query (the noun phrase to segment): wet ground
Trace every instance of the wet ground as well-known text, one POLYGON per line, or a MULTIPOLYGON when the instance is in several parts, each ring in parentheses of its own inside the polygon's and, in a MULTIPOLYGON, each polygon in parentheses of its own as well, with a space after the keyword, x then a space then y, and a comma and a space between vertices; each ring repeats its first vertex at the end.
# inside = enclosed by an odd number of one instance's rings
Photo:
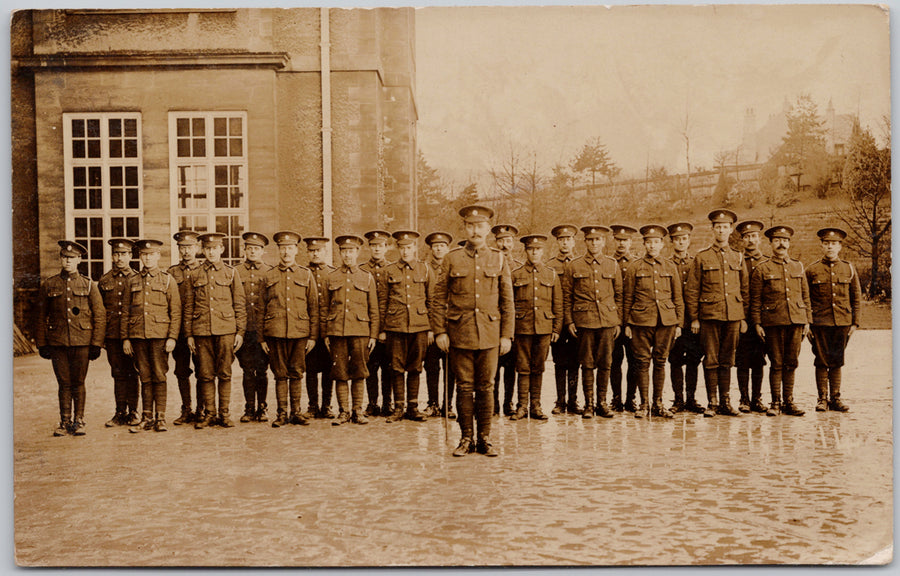
MULTIPOLYGON (((459 565, 804 564, 890 561, 892 536, 892 427, 891 332, 863 331, 852 338, 844 375, 844 398, 851 407, 849 414, 816 413, 811 353, 804 345, 795 398, 808 412, 804 418, 749 415, 738 418, 679 415, 671 421, 642 421, 627 417, 586 421, 576 416, 554 416, 547 422, 495 420, 493 438, 502 456, 491 459, 475 454, 460 459, 449 456, 460 435, 454 421, 446 437, 443 421, 386 423, 379 417, 366 426, 333 427, 326 421, 278 430, 258 423, 202 430, 171 426, 168 433, 129 434, 126 428, 102 428, 112 411, 112 382, 103 356, 88 373, 87 437, 51 437, 56 420, 56 387, 49 362, 34 356, 14 361, 15 544, 18 564, 35 566, 224 565, 287 566, 459 565)), ((170 373, 169 412, 171 421, 180 399, 170 373)), ((548 370, 543 396, 545 408, 551 407, 555 393, 548 370)), ((233 390, 233 412, 242 406, 237 378, 233 390)))

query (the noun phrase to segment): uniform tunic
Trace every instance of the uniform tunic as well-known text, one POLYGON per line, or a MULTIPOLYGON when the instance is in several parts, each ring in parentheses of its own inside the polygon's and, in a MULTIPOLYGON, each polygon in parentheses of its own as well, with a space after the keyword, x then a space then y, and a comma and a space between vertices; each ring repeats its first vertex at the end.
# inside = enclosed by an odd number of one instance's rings
POLYGON ((335 380, 342 381, 366 378, 370 374, 366 364, 367 342, 369 338, 376 339, 379 332, 378 302, 375 282, 372 275, 358 267, 342 266, 329 274, 325 281, 326 285, 325 302, 322 309, 326 311, 326 336, 330 338, 333 362, 332 373, 335 380))
POLYGON ((802 340, 802 326, 812 321, 812 315, 807 282, 803 265, 799 261, 774 255, 770 259, 760 264, 754 272, 750 285, 751 317, 753 324, 765 327, 766 331, 765 341, 771 364, 771 370, 776 378, 781 369, 790 370, 796 368, 802 340))
POLYGON ((552 334, 559 335, 562 329, 563 319, 562 286, 555 270, 544 264, 534 265, 529 263, 516 268, 512 273, 512 280, 516 314, 515 327, 515 340, 516 372, 523 374, 542 373, 548 352, 552 334))
POLYGON ((300 379, 306 368, 306 345, 307 339, 317 340, 319 327, 319 312, 318 291, 313 273, 308 269, 295 263, 289 266, 280 263, 266 272, 261 288, 260 303, 260 312, 262 319, 260 328, 270 348, 272 369, 276 380, 293 379, 300 379))
MULTIPOLYGON (((187 345, 185 332, 182 328, 179 333, 175 348, 172 353, 175 366, 174 374, 179 381, 179 387, 184 405, 190 407, 190 389, 188 379, 192 372, 190 367, 191 353, 187 345)), ((167 271, 178 285, 180 301, 183 307, 186 301, 189 282, 192 272, 200 266, 201 261, 196 259, 189 264, 183 261, 170 267, 167 271)), ((181 325, 185 323, 183 317, 181 325)))
MULTIPOLYGON (((686 365, 695 366, 699 364, 703 357, 703 352, 698 335, 692 333, 690 329, 691 319, 688 313, 686 304, 684 310, 684 320, 682 324, 682 333, 673 343, 668 360, 671 365, 679 367, 686 365)), ((682 295, 684 299, 688 279, 694 258, 686 252, 683 257, 673 254, 671 260, 678 270, 682 288, 682 295)))
POLYGON ((123 269, 113 269, 106 273, 97 283, 103 300, 107 318, 105 346, 114 384, 114 391, 117 410, 123 410, 126 403, 129 410, 136 410, 138 389, 137 372, 132 358, 125 354, 122 347, 121 324, 126 321, 127 311, 123 306, 130 278, 138 273, 128 265, 123 269))
POLYGON ((810 293, 810 297, 813 320, 811 330, 815 366, 822 368, 838 368, 844 365, 844 354, 849 338, 849 330, 851 326, 858 326, 860 305, 861 288, 859 278, 853 265, 848 261, 839 259, 830 260, 824 258, 808 266, 806 272, 810 293))
POLYGON ((235 269, 221 261, 214 263, 208 261, 192 272, 190 280, 187 284, 186 297, 184 304, 184 329, 187 337, 200 336, 213 336, 235 334, 244 335, 247 317, 244 291, 240 276, 235 269))
MULTIPOLYGON (((754 328, 750 327, 746 332, 740 335, 736 352, 735 363, 739 369, 761 369, 765 364, 766 347, 764 343, 759 337, 754 328)), ((760 250, 750 251, 745 249, 743 254, 747 277, 751 279, 754 271, 766 258, 760 250)))

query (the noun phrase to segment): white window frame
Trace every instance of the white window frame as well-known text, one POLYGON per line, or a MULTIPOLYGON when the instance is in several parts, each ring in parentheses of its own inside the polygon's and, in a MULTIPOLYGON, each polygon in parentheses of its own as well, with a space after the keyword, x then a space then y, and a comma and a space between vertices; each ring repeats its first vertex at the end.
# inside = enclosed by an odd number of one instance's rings
MULTIPOLYGON (((103 234, 103 271, 109 270, 112 264, 111 257, 111 248, 107 242, 111 237, 111 218, 138 218, 138 237, 129 237, 136 240, 144 232, 143 212, 142 125, 142 113, 121 111, 100 113, 90 112, 79 112, 63 113, 64 182, 65 192, 65 222, 66 238, 75 239, 75 218, 102 218, 103 234), (102 208, 75 209, 73 170, 77 167, 97 167, 101 167, 101 188, 102 208), (137 167, 138 208, 110 208, 110 169, 114 167, 137 167), (72 120, 100 120, 101 158, 73 158, 72 120), (111 158, 109 152, 109 119, 136 120, 137 157, 111 158)), ((88 274, 90 274, 90 265, 91 259, 88 263, 88 274)))
MULTIPOLYGON (((247 230, 249 217, 249 209, 248 184, 249 180, 247 111, 226 110, 228 111, 170 111, 168 117, 170 181, 170 223, 172 235, 179 230, 179 219, 183 216, 206 216, 209 232, 215 231, 216 216, 238 216, 243 232, 247 230), (206 172, 206 182, 207 207, 180 209, 179 193, 180 185, 180 168, 192 166, 206 172), (237 208, 216 208, 215 203, 215 168, 223 166, 237 166, 241 168, 242 176, 238 183, 241 201, 241 206, 237 208), (205 157, 178 157, 178 146, 177 123, 179 119, 204 119, 205 157), (216 118, 241 118, 241 156, 215 156, 214 135, 214 122, 216 118)), ((222 258, 229 264, 237 264, 242 260, 240 235, 229 238, 237 238, 236 249, 230 256, 222 258)), ((172 254, 177 255, 177 244, 172 240, 172 254)), ((173 256, 173 262, 178 257, 173 256)))

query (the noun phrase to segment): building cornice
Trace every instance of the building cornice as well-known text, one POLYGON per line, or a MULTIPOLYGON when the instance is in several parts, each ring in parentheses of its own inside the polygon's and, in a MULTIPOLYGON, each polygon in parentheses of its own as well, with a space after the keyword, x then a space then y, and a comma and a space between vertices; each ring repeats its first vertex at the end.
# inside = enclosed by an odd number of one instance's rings
POLYGON ((90 53, 61 53, 15 58, 12 66, 34 70, 56 70, 84 68, 103 69, 180 68, 266 68, 276 70, 285 69, 290 62, 289 54, 282 52, 234 52, 188 51, 173 51, 116 53, 112 52, 90 53))

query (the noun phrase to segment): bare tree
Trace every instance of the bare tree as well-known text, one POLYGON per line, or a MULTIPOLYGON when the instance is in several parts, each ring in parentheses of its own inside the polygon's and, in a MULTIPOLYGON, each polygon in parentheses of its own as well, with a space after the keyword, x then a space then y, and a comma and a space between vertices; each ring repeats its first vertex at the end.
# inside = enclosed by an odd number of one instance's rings
POLYGON ((679 131, 685 144, 686 172, 686 176, 685 199, 690 207, 693 203, 691 185, 691 173, 690 150, 690 140, 691 130, 693 126, 688 105, 686 103, 684 116, 679 127, 679 131))

